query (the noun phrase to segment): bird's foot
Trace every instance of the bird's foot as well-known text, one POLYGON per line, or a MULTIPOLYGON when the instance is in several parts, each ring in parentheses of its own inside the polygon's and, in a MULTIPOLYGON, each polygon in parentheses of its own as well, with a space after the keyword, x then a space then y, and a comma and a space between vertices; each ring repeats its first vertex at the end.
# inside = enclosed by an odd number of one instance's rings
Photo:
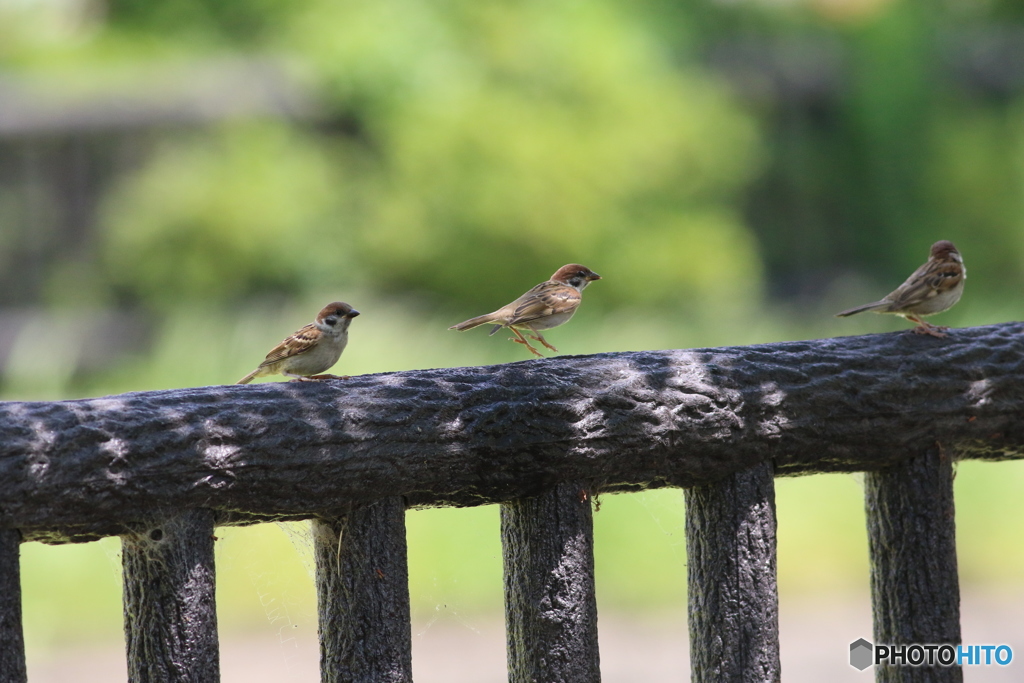
POLYGON ((552 351, 557 353, 559 350, 549 343, 541 336, 535 336, 531 335, 531 338, 537 341, 539 341, 547 348, 552 351))
POLYGON ((949 327, 939 326, 935 326, 927 323, 923 323, 912 329, 915 334, 924 334, 939 338, 946 338, 948 335, 943 331, 949 329, 949 327))
POLYGON ((509 338, 511 341, 525 345, 529 351, 538 357, 542 358, 544 357, 536 348, 531 345, 524 339, 513 337, 514 338, 509 338))
POLYGON ((348 376, 339 376, 331 374, 319 374, 304 376, 290 374, 286 376, 293 378, 289 381, 296 382, 305 382, 318 381, 326 379, 338 379, 336 380, 352 379, 348 376))

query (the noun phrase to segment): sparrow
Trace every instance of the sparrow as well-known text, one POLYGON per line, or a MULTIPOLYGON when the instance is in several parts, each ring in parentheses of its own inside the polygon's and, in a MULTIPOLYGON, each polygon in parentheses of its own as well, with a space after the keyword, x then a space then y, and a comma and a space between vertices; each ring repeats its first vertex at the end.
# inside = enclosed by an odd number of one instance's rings
POLYGON ((511 303, 491 313, 470 319, 448 328, 461 331, 468 330, 489 323, 496 323, 489 335, 493 335, 501 328, 510 328, 515 336, 509 340, 525 345, 535 356, 543 357, 541 353, 527 341, 520 330, 531 331, 530 337, 556 353, 557 349, 546 341, 541 332, 564 324, 571 318, 580 304, 582 291, 590 282, 601 279, 600 275, 579 264, 568 264, 557 270, 548 281, 540 283, 511 303))
POLYGON ((966 273, 962 257, 951 241, 941 240, 932 245, 928 261, 921 266, 898 288, 879 301, 860 306, 838 313, 836 317, 844 317, 867 311, 899 315, 917 324, 913 331, 941 338, 947 336, 943 331, 950 328, 926 323, 922 318, 948 310, 959 301, 963 292, 966 273))
POLYGON ((274 347, 255 370, 239 380, 236 384, 246 384, 255 378, 276 374, 282 374, 300 381, 320 379, 344 379, 334 375, 320 374, 334 365, 339 359, 347 344, 349 327, 352 319, 361 314, 346 303, 334 302, 324 307, 313 322, 306 325, 274 347))

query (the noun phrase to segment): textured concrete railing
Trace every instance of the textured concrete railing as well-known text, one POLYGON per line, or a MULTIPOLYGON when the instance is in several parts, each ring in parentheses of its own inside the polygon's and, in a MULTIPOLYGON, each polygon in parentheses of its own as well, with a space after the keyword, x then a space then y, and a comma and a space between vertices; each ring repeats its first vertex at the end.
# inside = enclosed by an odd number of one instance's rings
MULTIPOLYGON (((957 330, 943 340, 903 333, 728 348, 565 357, 504 365, 368 375, 338 382, 271 384, 136 393, 81 401, 0 404, 0 682, 24 680, 17 554, 20 541, 69 542, 120 534, 124 542, 125 612, 130 677, 134 681, 217 681, 218 673, 212 544, 215 525, 313 518, 320 611, 323 681, 407 681, 412 679, 404 514, 405 507, 501 503, 510 681, 594 681, 599 679, 590 500, 595 493, 670 486, 686 488, 691 645, 694 681, 779 681, 773 477, 836 471, 865 471, 876 639, 882 642, 959 642, 959 618, 952 493, 952 462, 965 458, 1024 458, 1024 323, 957 330)), ((878 669, 879 680, 960 680, 960 669, 878 669)))

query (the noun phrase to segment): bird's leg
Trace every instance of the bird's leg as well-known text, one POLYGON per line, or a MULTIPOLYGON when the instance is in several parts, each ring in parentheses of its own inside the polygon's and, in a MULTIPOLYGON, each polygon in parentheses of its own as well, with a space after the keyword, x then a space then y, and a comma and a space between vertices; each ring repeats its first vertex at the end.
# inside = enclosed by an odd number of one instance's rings
POLYGON ((512 327, 511 329, 517 338, 510 338, 510 340, 524 345, 535 355, 539 357, 543 358, 542 354, 530 344, 516 328, 512 327))
POLYGON ((539 341, 546 347, 554 352, 558 352, 557 348, 550 344, 545 340, 539 331, 536 336, 531 335, 532 339, 539 341))
POLYGON ((950 328, 942 327, 933 325, 914 315, 906 315, 907 319, 917 324, 917 327, 913 328, 913 332, 920 334, 925 334, 939 338, 944 338, 949 336, 942 331, 950 328))
POLYGON ((332 379, 341 380, 347 380, 352 378, 349 376, 341 376, 330 374, 323 374, 310 375, 307 379, 312 380, 332 379))
POLYGON ((509 338, 511 341, 525 345, 531 353, 538 357, 543 358, 544 356, 535 348, 523 339, 513 338, 509 338))

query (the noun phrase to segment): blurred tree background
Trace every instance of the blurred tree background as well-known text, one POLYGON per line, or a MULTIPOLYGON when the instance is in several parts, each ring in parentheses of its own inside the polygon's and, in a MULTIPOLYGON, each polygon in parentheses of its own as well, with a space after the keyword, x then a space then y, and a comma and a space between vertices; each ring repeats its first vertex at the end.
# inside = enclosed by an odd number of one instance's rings
MULTIPOLYGON (((446 332, 446 326, 504 304, 569 261, 580 261, 603 275, 575 320, 551 338, 566 353, 733 344, 901 329, 905 323, 871 316, 836 321, 831 313, 887 294, 922 262, 932 241, 951 238, 960 247, 971 273, 965 300, 938 322, 962 326, 1020 318, 1024 307, 1024 8, 1008 0, 792 0, 785 2, 694 0, 175 0, 0 0, 0 399, 51 399, 235 381, 328 300, 345 299, 363 311, 338 370, 347 374, 526 359, 520 348, 497 338, 446 332)), ((863 527, 854 479, 821 477, 803 507, 780 487, 782 535, 782 588, 866 586, 863 527)), ((683 592, 684 561, 678 492, 608 505, 598 536, 637 550, 598 557, 605 599, 618 607, 656 605, 683 592), (662 551, 664 563, 628 563, 662 551)), ((410 534, 422 611, 445 600, 428 588, 457 574, 470 610, 496 608, 497 539, 492 509, 458 519, 441 510, 410 534), (479 538, 480 562, 464 560, 452 539, 479 538)), ((977 497, 957 500, 980 549, 1023 530, 991 523, 1017 502, 986 499, 995 478, 981 470, 963 486, 977 497)), ((1024 563, 1006 567, 981 551, 961 562, 966 578, 1021 581, 1024 563)), ((26 609, 30 624, 53 639, 62 631, 26 609)), ((1001 464, 998 482, 1024 482, 1024 470, 1001 464)), ((24 561, 49 566, 42 550, 33 548, 24 561)), ((49 599, 27 588, 27 601, 49 599)))
POLYGON ((610 283, 587 308, 657 311, 660 317, 699 316, 797 303, 802 310, 828 297, 854 301, 888 291, 922 260, 929 244, 939 237, 956 240, 980 277, 972 278, 971 299, 1007 307, 1003 293, 1024 285, 1021 94, 1024 89, 1024 16, 1013 3, 945 3, 941 12, 922 0, 821 0, 786 4, 593 0, 546 2, 302 2, 191 0, 171 3, 54 1, 0 3, 6 114, 0 142, 8 152, 1 185, 3 304, 112 308, 147 313, 185 306, 236 306, 245 301, 295 302, 310 292, 354 288, 413 299, 456 317, 506 300, 568 260, 592 264, 610 283))

